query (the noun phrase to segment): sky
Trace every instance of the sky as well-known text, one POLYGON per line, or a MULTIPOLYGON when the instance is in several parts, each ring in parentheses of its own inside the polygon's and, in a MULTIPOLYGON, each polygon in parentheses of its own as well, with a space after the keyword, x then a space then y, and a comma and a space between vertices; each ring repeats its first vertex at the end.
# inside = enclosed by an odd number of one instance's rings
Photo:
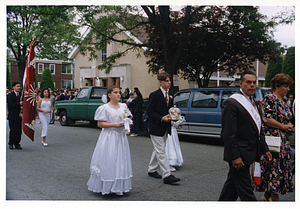
MULTIPOLYGON (((295 46, 295 23, 291 23, 293 24, 285 25, 287 24, 283 25, 276 26, 274 34, 274 39, 282 44, 282 46, 286 45, 288 47, 295 46)), ((279 12, 284 11, 293 11, 296 9, 292 6, 260 6, 259 8, 259 12, 264 15, 266 15, 269 19, 273 16, 277 15, 279 12)), ((178 10, 183 6, 175 5, 177 6, 173 5, 171 6, 173 10, 178 10)), ((239 2, 243 2, 242 0, 239 2)), ((212 3, 208 4, 211 5, 212 3)), ((289 2, 289 0, 286 1, 289 2)), ((223 1, 226 2, 228 1, 223 1)), ((290 4, 285 4, 288 5, 290 4)))
MULTIPOLYGON (((295 46, 295 23, 291 23, 293 24, 277 26, 276 29, 276 31, 274 33, 274 39, 278 42, 282 43, 282 45, 287 45, 288 47, 295 46)), ((285 6, 262 6, 259 8, 259 12, 270 17, 276 15, 276 13, 286 10, 294 10, 294 7, 290 6, 289 7, 285 6)))
MULTIPOLYGON (((183 4, 196 5, 251 5, 260 6, 260 11, 261 13, 270 17, 283 10, 295 10, 295 6, 300 6, 300 1, 296 0, 250 0, 252 1, 246 0, 188 0, 184 1, 180 0, 151 0, 153 1, 145 0, 111 0, 107 2, 100 0, 84 0, 86 1, 78 0, 53 0, 48 4, 53 4, 57 5, 66 4, 76 5, 85 4, 85 5, 89 4, 96 5, 102 4, 106 4, 137 5, 135 4, 144 5, 148 4, 161 5, 172 5, 173 8, 180 8, 183 4)), ((277 26, 274 38, 277 41, 289 47, 291 46, 295 46, 295 23, 291 24, 292 25, 277 26)), ((27 4, 37 5, 41 4, 41 1, 35 0, 1 0, 1 5, 18 5, 26 3, 27 4)), ((5 11, 5 7, 2 7, 2 11, 6 12, 5 11)))

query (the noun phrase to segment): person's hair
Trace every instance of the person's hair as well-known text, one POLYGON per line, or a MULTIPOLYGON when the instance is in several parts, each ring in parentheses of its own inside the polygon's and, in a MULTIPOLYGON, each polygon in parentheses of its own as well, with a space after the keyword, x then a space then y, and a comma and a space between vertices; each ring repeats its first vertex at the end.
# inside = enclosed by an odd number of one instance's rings
POLYGON ((134 93, 136 93, 138 97, 140 103, 143 104, 144 103, 142 95, 140 92, 141 91, 135 90, 134 93))
POLYGON ((288 85, 288 86, 292 84, 293 84, 293 82, 292 78, 288 75, 283 73, 278 73, 280 74, 276 74, 271 80, 271 82, 270 80, 272 90, 276 90, 275 89, 282 86, 283 85, 288 85))
POLYGON ((114 89, 116 88, 120 89, 121 88, 115 85, 110 85, 112 86, 109 86, 107 90, 107 95, 106 93, 107 97, 107 104, 110 100, 110 97, 109 99, 108 94, 111 94, 114 89))
POLYGON ((12 85, 12 87, 17 86, 15 85, 20 84, 20 82, 13 82, 12 85))
POLYGON ((46 87, 44 87, 41 91, 41 98, 44 98, 44 91, 47 90, 48 92, 48 99, 49 97, 49 93, 50 93, 48 88, 46 87))
POLYGON ((242 71, 240 79, 243 83, 244 79, 244 76, 247 74, 255 75, 256 78, 256 75, 253 71, 247 70, 243 72, 242 71))
POLYGON ((161 81, 165 81, 168 77, 169 78, 171 79, 171 78, 170 74, 169 74, 165 72, 161 72, 163 73, 159 73, 157 76, 157 80, 161 81))

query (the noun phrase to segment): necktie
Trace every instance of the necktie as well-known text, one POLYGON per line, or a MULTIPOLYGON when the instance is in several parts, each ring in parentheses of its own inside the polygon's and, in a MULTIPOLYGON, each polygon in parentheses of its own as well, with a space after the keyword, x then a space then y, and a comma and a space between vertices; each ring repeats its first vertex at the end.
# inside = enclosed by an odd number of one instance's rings
POLYGON ((254 106, 256 110, 258 110, 253 98, 253 96, 250 96, 250 100, 253 106, 254 106))
POLYGON ((165 98, 168 106, 169 103, 168 98, 168 93, 166 91, 165 98))

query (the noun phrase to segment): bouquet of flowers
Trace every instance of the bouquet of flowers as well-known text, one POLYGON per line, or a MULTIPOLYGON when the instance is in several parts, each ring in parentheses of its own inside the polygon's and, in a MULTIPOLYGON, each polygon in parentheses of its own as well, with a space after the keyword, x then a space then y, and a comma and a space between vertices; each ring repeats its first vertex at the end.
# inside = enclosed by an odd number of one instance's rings
POLYGON ((133 123, 132 119, 131 121, 132 116, 129 112, 128 114, 126 110, 124 110, 124 113, 120 115, 120 119, 121 121, 119 122, 124 124, 126 134, 130 134, 130 125, 134 124, 133 123))

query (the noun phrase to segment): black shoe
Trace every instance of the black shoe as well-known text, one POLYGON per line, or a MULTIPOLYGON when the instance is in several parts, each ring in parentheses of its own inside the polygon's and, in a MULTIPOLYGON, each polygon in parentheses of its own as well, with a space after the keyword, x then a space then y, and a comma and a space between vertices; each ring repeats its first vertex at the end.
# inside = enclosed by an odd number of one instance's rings
POLYGON ((9 149, 14 149, 13 145, 9 145, 9 149))
POLYGON ((172 184, 176 182, 180 181, 180 178, 177 178, 172 175, 169 176, 163 179, 164 184, 172 184))
POLYGON ((21 151, 22 147, 19 145, 15 145, 15 149, 20 149, 21 151))
POLYGON ((150 173, 152 172, 148 172, 148 174, 151 178, 152 177, 160 179, 163 177, 157 173, 157 171, 154 172, 150 173))

